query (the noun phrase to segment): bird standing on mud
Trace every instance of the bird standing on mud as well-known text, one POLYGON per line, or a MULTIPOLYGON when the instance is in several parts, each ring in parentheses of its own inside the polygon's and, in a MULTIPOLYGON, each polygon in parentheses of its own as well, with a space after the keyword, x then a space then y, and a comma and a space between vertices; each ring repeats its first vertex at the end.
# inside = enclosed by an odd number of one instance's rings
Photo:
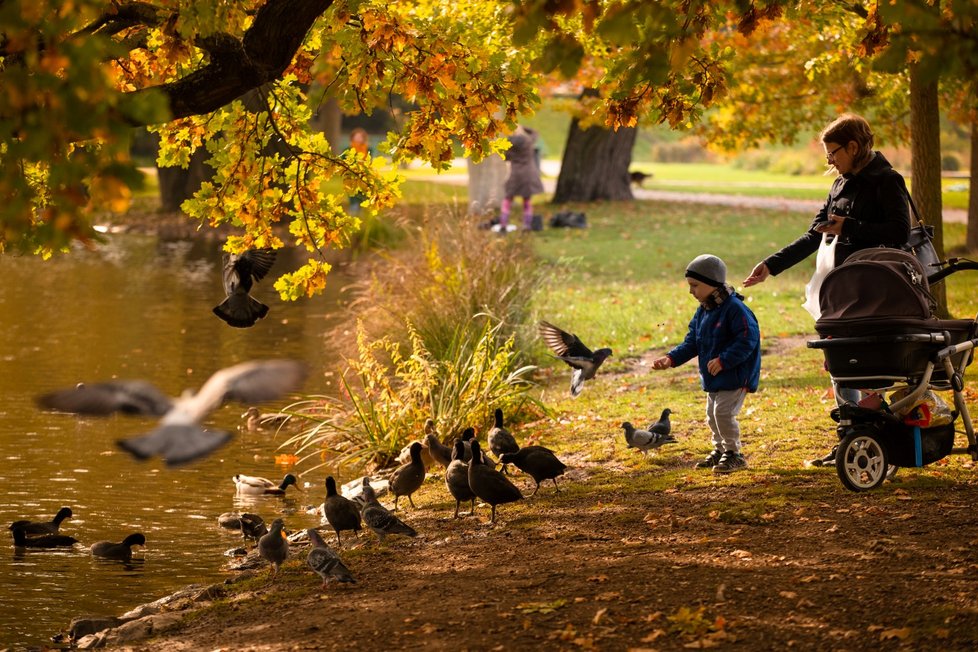
POLYGON ((612 350, 608 348, 601 348, 593 352, 575 335, 567 332, 546 321, 540 321, 539 326, 539 332, 550 349, 555 353, 556 357, 562 360, 574 369, 571 380, 570 391, 572 396, 578 396, 582 390, 586 380, 593 379, 598 369, 605 360, 612 355, 612 350))
POLYGON ((361 514, 363 521, 378 537, 379 542, 383 542, 385 535, 398 534, 410 537, 416 537, 417 533, 413 528, 399 519, 378 502, 374 489, 370 484, 368 478, 364 477, 363 482, 363 497, 365 501, 361 514))
POLYGON ((323 579, 322 588, 326 588, 328 583, 334 579, 342 583, 357 583, 351 573, 336 553, 326 543, 315 529, 311 528, 307 530, 312 546, 307 556, 307 564, 323 579))
POLYGON ((162 417, 157 428, 145 435, 118 441, 119 446, 141 460, 158 454, 171 466, 188 463, 209 454, 233 437, 230 432, 204 429, 199 423, 226 401, 236 401, 248 404, 273 400, 299 388, 307 375, 306 366, 301 362, 290 360, 262 360, 241 363, 215 372, 196 393, 188 392, 173 400, 147 381, 113 381, 91 384, 80 383, 74 388, 58 391, 38 397, 37 403, 45 408, 83 415, 104 416, 116 413, 162 417))
POLYGON ((259 556, 269 562, 273 568, 273 577, 276 575, 280 567, 286 560, 289 554, 289 543, 284 530, 284 523, 282 519, 274 519, 268 533, 261 537, 258 542, 258 546, 259 556))
POLYGON ((255 281, 259 281, 268 273, 276 258, 276 251, 267 247, 260 249, 250 249, 240 254, 226 254, 224 259, 223 282, 227 298, 213 309, 214 314, 233 327, 240 328, 250 327, 266 316, 269 310, 268 306, 253 298, 249 293, 255 281))

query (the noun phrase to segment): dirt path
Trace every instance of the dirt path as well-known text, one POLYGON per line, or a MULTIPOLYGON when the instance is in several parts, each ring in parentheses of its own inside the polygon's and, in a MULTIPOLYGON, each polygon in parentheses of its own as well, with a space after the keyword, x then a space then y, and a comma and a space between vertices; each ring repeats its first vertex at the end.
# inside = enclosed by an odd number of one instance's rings
POLYGON ((757 514, 740 503, 738 493, 719 482, 709 491, 653 493, 622 492, 609 485, 556 495, 549 488, 520 508, 500 508, 500 523, 485 525, 485 514, 455 522, 445 519, 447 505, 427 503, 407 516, 423 534, 418 540, 391 540, 380 547, 370 538, 359 550, 343 552, 360 583, 319 591, 317 578, 293 561, 273 584, 263 580, 230 602, 204 613, 164 639, 137 649, 170 650, 457 649, 644 649, 677 650, 693 647, 763 650, 973 649, 978 643, 978 613, 974 598, 978 525, 973 517, 974 487, 947 487, 858 497, 813 481, 801 508, 790 504, 757 514))

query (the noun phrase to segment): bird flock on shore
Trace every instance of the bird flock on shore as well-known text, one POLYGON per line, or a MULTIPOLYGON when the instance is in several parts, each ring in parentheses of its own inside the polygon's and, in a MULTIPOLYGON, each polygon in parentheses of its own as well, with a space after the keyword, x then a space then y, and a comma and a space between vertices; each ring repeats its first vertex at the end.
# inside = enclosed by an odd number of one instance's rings
MULTIPOLYGON (((520 446, 504 422, 502 409, 494 410, 494 425, 486 434, 487 450, 500 459, 498 464, 483 451, 472 427, 468 428, 450 445, 443 443, 430 420, 424 426, 424 444, 416 440, 407 447, 407 459, 390 473, 386 480, 386 489, 394 499, 390 509, 381 504, 371 478, 364 476, 358 484, 344 486, 349 495, 340 492, 334 476, 326 476, 322 512, 325 525, 334 531, 337 549, 343 548, 343 532, 351 532, 357 540, 364 529, 372 531, 381 545, 388 536, 418 537, 418 531, 398 515, 404 511, 403 497, 413 509, 419 509, 412 497, 423 485, 429 474, 423 455, 425 448, 432 463, 441 467, 444 484, 455 505, 453 519, 461 518, 459 511, 461 503, 469 502, 469 515, 475 515, 476 499, 491 507, 489 524, 495 524, 498 506, 524 499, 523 493, 509 478, 508 466, 512 465, 531 477, 536 485, 531 495, 536 495, 542 482, 551 480, 559 493, 558 478, 567 468, 550 449, 540 445, 520 446)), ((235 512, 222 515, 218 521, 222 527, 240 532, 244 538, 255 540, 258 556, 270 564, 273 579, 291 552, 283 518, 276 518, 268 528, 257 514, 235 512)), ((322 578, 324 589, 330 582, 351 583, 357 582, 348 567, 315 529, 307 529, 306 535, 312 545, 307 554, 307 565, 322 578)), ((236 475, 234 480, 237 491, 257 495, 282 495, 288 486, 295 484, 294 476, 287 475, 279 485, 270 480, 236 475)))

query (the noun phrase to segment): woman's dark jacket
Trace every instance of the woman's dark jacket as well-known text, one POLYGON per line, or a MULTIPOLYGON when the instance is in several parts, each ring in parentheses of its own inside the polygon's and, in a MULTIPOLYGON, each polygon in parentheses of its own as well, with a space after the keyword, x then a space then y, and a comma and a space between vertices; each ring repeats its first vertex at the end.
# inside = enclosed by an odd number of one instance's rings
POLYGON ((841 239, 835 250, 835 266, 839 266, 849 255, 859 250, 878 246, 901 247, 908 241, 910 226, 910 220, 907 189, 903 178, 890 164, 880 152, 876 152, 874 158, 858 173, 839 176, 833 184, 827 199, 806 233, 764 261, 772 275, 776 275, 800 262, 818 250, 823 235, 814 229, 818 224, 827 219, 834 206, 848 202, 848 218, 844 221, 841 239))

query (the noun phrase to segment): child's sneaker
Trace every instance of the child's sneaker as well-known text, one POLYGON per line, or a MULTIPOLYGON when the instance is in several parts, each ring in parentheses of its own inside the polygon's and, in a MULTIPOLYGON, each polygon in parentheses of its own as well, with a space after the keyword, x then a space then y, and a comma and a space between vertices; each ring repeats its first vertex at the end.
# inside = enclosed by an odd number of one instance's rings
POLYGON ((715 449, 702 461, 696 463, 695 468, 713 468, 719 463, 723 455, 722 451, 715 449))
POLYGON ((725 451, 719 461, 713 468, 714 473, 730 473, 742 470, 747 468, 747 464, 743 455, 735 451, 725 451))

